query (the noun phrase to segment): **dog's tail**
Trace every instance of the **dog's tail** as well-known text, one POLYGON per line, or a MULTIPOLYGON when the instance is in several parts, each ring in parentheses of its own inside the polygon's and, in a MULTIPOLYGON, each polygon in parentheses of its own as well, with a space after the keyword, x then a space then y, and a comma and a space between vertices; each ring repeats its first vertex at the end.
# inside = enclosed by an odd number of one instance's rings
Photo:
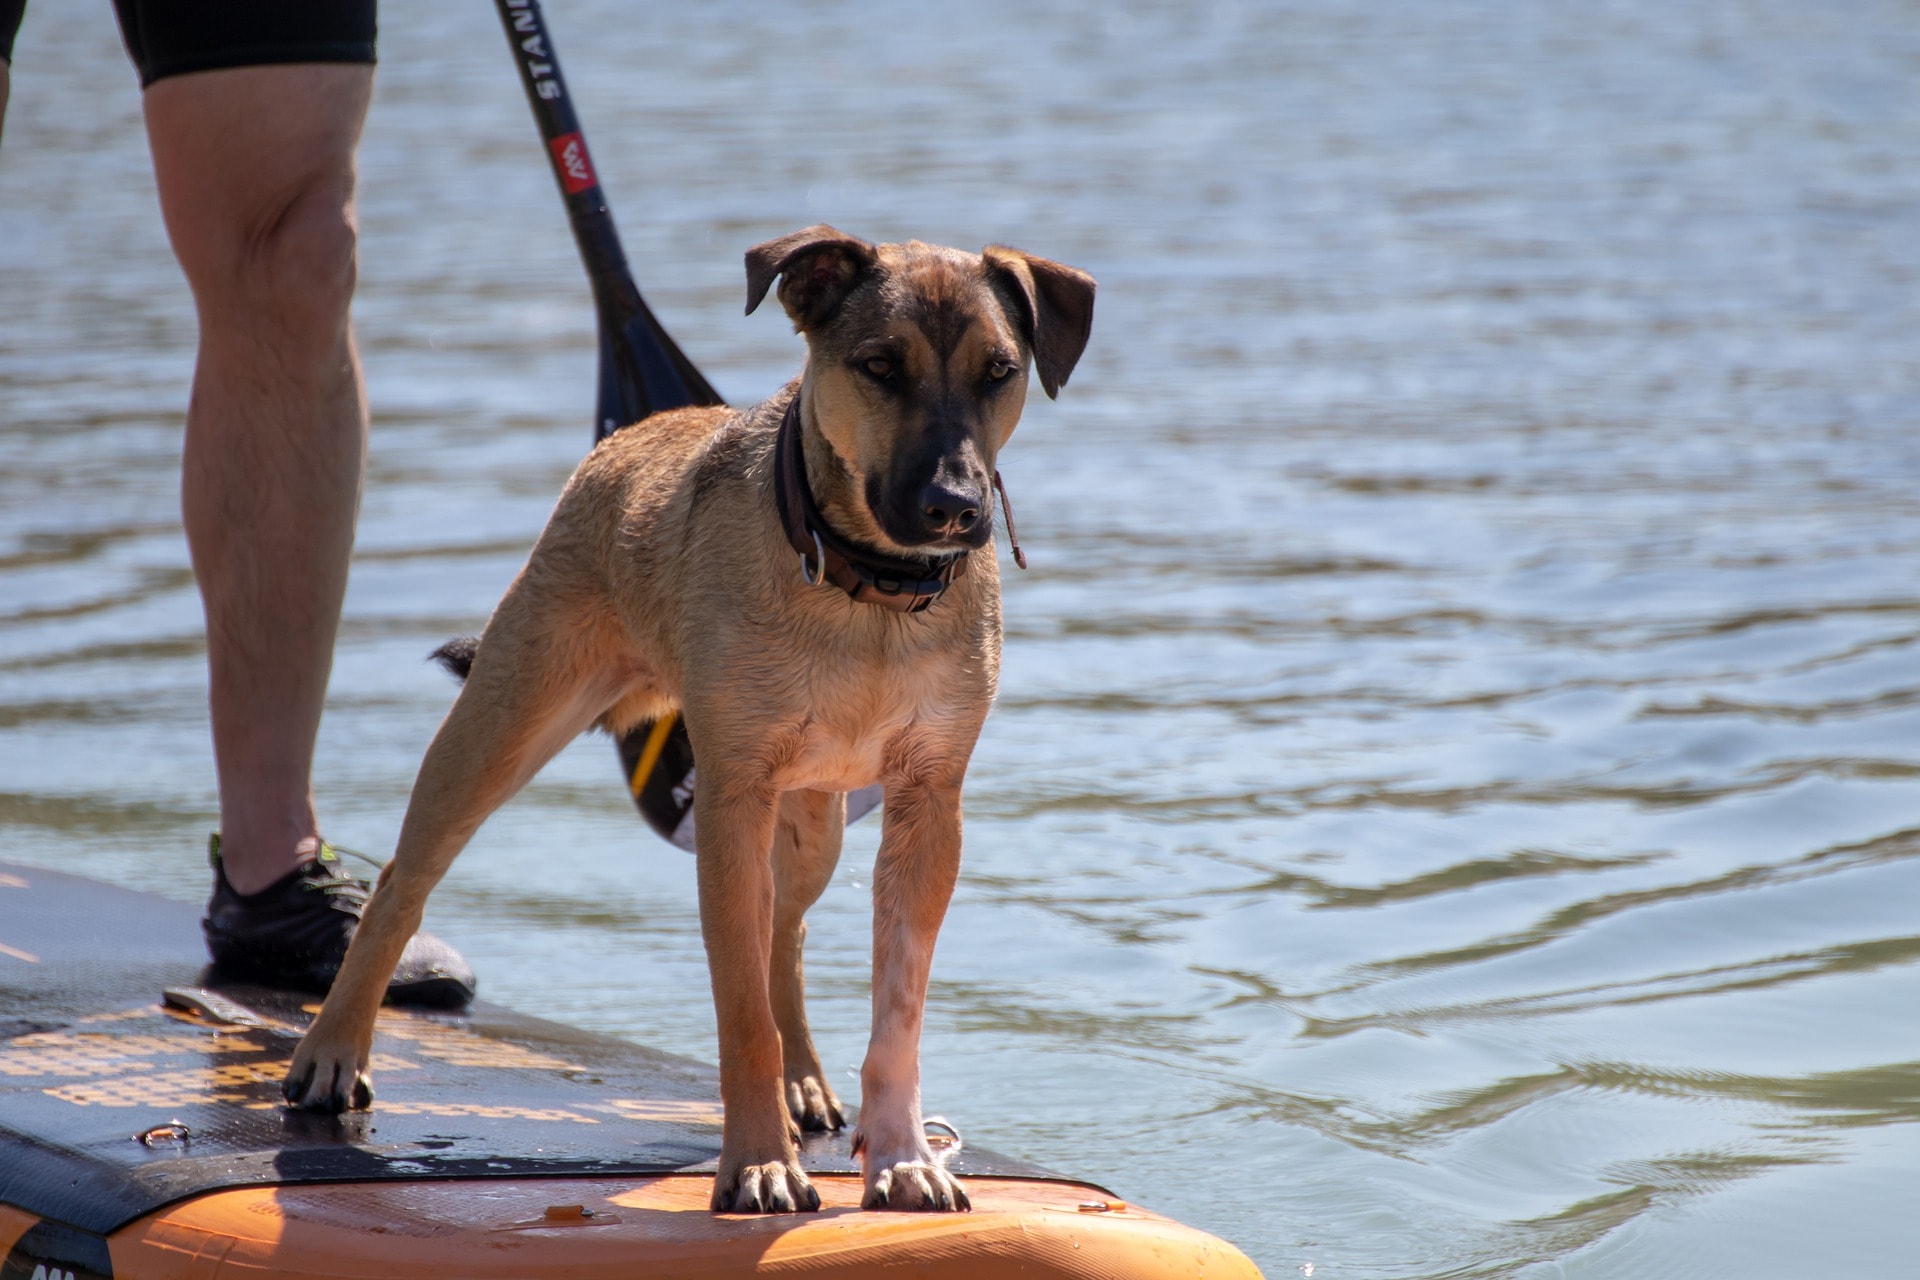
POLYGON ((479 642, 478 637, 458 637, 447 641, 428 656, 457 678, 463 681, 469 676, 479 642))

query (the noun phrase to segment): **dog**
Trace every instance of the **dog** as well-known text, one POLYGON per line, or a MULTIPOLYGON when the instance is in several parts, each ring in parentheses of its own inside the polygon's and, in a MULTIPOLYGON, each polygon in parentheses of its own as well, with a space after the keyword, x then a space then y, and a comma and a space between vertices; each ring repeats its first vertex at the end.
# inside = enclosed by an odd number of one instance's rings
POLYGON ((602 441, 574 473, 536 545, 473 648, 467 680, 423 759, 397 843, 325 1004, 293 1055, 284 1088, 290 1104, 327 1113, 372 1105, 368 1058, 381 994, 433 888, 481 823, 575 736, 592 726, 618 732, 678 711, 700 765, 694 803, 700 916, 717 1016, 724 1131, 711 1205, 717 1211, 768 1213, 818 1209, 820 1199, 797 1162, 799 1131, 840 1129, 845 1121, 807 1029, 802 988, 803 915, 828 884, 840 853, 847 791, 884 783, 883 831, 873 878, 872 1026, 853 1147, 862 1160, 865 1208, 967 1210, 967 1195, 930 1148, 920 1114, 919 1044, 932 950, 959 871, 962 778, 995 692, 1002 645, 998 574, 991 546, 997 456, 1021 417, 1030 369, 1050 398, 1066 383, 1089 338, 1096 282, 1079 269, 998 245, 976 254, 920 243, 874 245, 821 224, 747 251, 747 313, 773 288, 808 348, 802 373, 773 398, 746 410, 703 406, 662 413, 602 441))

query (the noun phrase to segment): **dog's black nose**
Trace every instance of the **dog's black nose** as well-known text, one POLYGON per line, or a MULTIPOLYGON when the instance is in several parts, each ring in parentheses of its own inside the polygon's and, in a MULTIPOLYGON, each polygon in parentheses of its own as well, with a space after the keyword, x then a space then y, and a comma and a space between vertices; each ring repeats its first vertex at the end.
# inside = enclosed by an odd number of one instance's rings
POLYGON ((981 518, 982 500, 978 493, 958 489, 936 482, 923 489, 920 501, 921 509, 930 530, 937 533, 951 535, 964 534, 972 530, 981 518))

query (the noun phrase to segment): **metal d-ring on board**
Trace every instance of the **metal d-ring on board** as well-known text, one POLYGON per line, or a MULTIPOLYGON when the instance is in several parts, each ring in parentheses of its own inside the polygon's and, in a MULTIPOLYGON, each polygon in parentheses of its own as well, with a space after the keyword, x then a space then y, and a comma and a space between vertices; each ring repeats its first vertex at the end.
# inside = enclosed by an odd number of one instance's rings
POLYGON ((185 1123, 174 1119, 131 1136, 133 1140, 150 1149, 157 1143, 164 1141, 176 1141, 187 1144, 191 1139, 191 1130, 185 1123))
POLYGON ((927 1131, 929 1143, 943 1160, 956 1154, 965 1146, 958 1127, 943 1117, 934 1116, 923 1119, 923 1130, 927 1131))

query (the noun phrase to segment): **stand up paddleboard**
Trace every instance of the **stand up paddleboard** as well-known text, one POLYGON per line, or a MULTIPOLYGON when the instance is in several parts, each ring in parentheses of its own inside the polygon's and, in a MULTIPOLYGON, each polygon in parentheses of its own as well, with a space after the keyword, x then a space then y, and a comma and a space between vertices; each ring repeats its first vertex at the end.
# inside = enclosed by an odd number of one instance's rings
POLYGON ((283 1108, 278 1089, 294 1043, 318 1006, 316 998, 220 982, 207 968, 195 907, 60 873, 0 864, 0 1280, 225 1277, 456 1277, 815 1276, 1216 1278, 1259 1276, 1233 1246, 1117 1199, 1109 1191, 965 1146, 950 1158, 975 1207, 970 1215, 861 1212, 861 1181, 845 1135, 808 1134, 802 1159, 824 1202, 820 1213, 768 1217, 712 1214, 707 1207, 722 1128, 716 1070, 704 1064, 479 1002, 466 1015, 382 1010, 373 1053, 380 1092, 372 1111, 331 1118, 283 1108))

